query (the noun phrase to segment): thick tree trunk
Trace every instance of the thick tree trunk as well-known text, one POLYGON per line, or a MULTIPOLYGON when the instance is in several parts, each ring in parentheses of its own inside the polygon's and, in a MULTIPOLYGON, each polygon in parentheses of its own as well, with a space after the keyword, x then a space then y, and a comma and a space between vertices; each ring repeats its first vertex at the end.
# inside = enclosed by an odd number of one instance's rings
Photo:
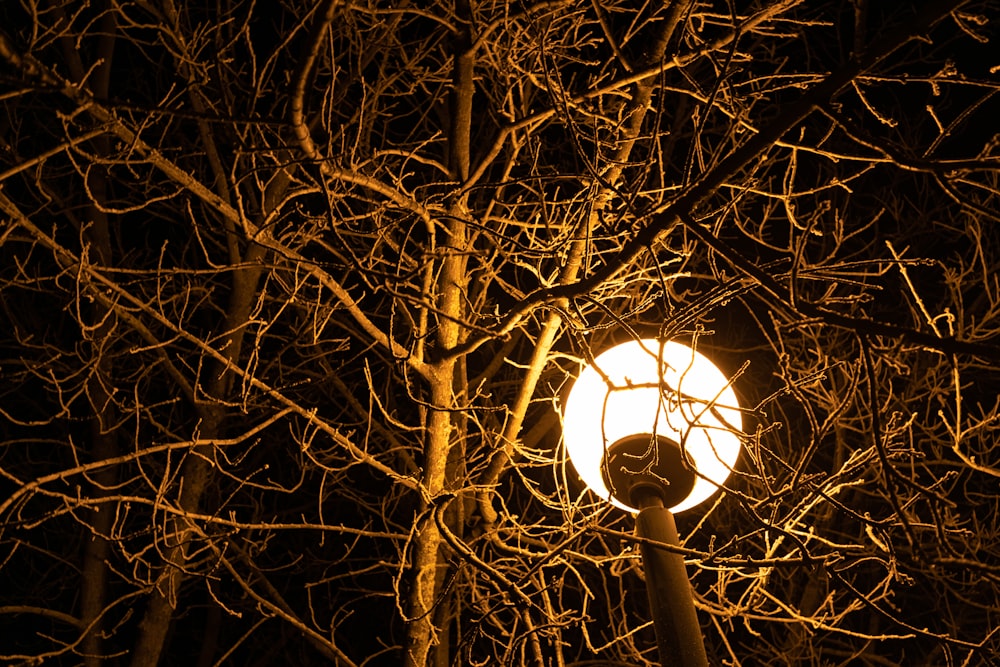
MULTIPOLYGON (((96 301, 89 309, 90 322, 80 322, 83 338, 89 342, 91 372, 86 389, 92 416, 90 420, 90 457, 92 461, 109 460, 120 454, 115 427, 119 417, 114 402, 115 367, 110 346, 117 324, 114 312, 105 304, 96 301)), ((86 667, 100 667, 103 663, 103 614, 108 598, 108 558, 110 551, 109 537, 114 521, 111 504, 97 504, 88 511, 90 534, 83 546, 80 593, 80 619, 85 632, 80 645, 86 667)), ((103 210, 107 200, 108 180, 105 169, 99 166, 82 173, 90 199, 87 203, 81 235, 87 250, 81 256, 101 267, 112 267, 114 260, 109 215, 103 210)), ((107 97, 110 90, 112 60, 117 32, 115 13, 108 10, 101 18, 101 36, 97 43, 94 70, 89 77, 89 85, 98 97, 107 97)), ((85 64, 76 40, 65 34, 59 41, 72 80, 79 83, 87 77, 90 64, 85 64)), ((117 481, 117 469, 111 466, 91 472, 89 494, 96 498, 104 497, 117 481)), ((93 149, 97 155, 106 156, 110 154, 108 137, 100 136, 93 140, 93 149)), ((52 1, 53 10, 62 22, 68 22, 62 6, 52 1)))
MULTIPOLYGON (((135 667, 153 666, 158 664, 163 650, 165 641, 178 601, 192 544, 197 538, 196 529, 181 516, 167 519, 166 525, 170 527, 164 532, 165 564, 154 583, 147 609, 141 622, 139 639, 133 650, 131 664, 135 667)), ((201 501, 210 478, 210 464, 200 456, 197 448, 188 455, 182 469, 181 482, 182 486, 177 503, 179 509, 185 512, 199 513, 201 501)), ((200 437, 210 439, 219 433, 221 410, 209 409, 206 420, 202 422, 200 437)))
MULTIPOLYGON (((132 667, 146 667, 158 664, 186 574, 191 547, 199 538, 197 528, 181 515, 167 518, 168 530, 164 533, 165 563, 153 584, 150 601, 140 626, 140 635, 132 654, 132 667)), ((210 384, 204 389, 210 403, 199 410, 200 419, 195 431, 197 438, 210 443, 194 447, 183 464, 177 506, 182 513, 200 513, 205 492, 212 478, 211 440, 222 436, 227 409, 221 401, 230 393, 233 374, 222 367, 211 363, 209 372, 210 384)), ((247 253, 243 267, 234 272, 233 286, 225 320, 220 350, 230 364, 239 363, 249 315, 257 297, 257 288, 262 272, 259 262, 265 252, 260 246, 252 245, 247 253)))
MULTIPOLYGON (((448 646, 440 646, 442 637, 447 638, 449 617, 435 614, 435 604, 449 604, 439 599, 446 565, 442 556, 442 539, 435 517, 435 502, 447 488, 449 454, 454 443, 462 434, 455 434, 455 387, 463 383, 457 375, 465 366, 458 358, 446 358, 436 364, 430 390, 432 411, 429 415, 425 449, 423 484, 427 495, 422 502, 420 525, 415 536, 413 559, 413 588, 411 593, 405 664, 409 667, 425 667, 447 658, 448 646)), ((461 322, 467 290, 466 255, 468 240, 465 218, 468 214, 466 196, 461 194, 452 205, 447 233, 447 248, 437 285, 437 307, 439 311, 437 346, 445 353, 460 343, 464 335, 461 322)), ((449 133, 449 165, 456 179, 462 182, 468 177, 470 162, 471 124, 474 83, 474 58, 471 33, 471 8, 467 0, 456 0, 456 15, 462 23, 455 40, 452 77, 454 82, 449 133)))
MULTIPOLYGON (((435 364, 435 374, 431 381, 431 411, 429 415, 424 456, 423 484, 426 495, 422 502, 420 522, 414 538, 412 562, 413 585, 410 597, 409 620, 405 661, 406 667, 426 667, 433 648, 440 641, 434 623, 434 611, 442 579, 440 554, 442 538, 434 517, 435 503, 446 490, 448 455, 455 439, 453 418, 455 402, 456 373, 464 366, 455 359, 446 359, 435 364)), ((459 344, 462 334, 460 322, 465 291, 466 231, 461 212, 464 207, 460 204, 449 227, 448 250, 440 272, 437 305, 441 315, 438 325, 437 344, 445 351, 459 344)))

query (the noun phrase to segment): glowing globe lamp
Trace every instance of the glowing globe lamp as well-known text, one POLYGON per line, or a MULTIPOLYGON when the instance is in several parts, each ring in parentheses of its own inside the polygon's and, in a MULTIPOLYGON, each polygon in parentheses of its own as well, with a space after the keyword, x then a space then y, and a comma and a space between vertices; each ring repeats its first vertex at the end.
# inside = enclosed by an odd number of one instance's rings
POLYGON ((654 493, 673 514, 694 507, 714 494, 727 480, 739 456, 742 415, 729 379, 706 356, 681 343, 644 339, 625 342, 602 352, 578 376, 565 403, 563 433, 568 455, 581 478, 591 490, 620 508, 635 513, 642 509, 640 496, 654 493))

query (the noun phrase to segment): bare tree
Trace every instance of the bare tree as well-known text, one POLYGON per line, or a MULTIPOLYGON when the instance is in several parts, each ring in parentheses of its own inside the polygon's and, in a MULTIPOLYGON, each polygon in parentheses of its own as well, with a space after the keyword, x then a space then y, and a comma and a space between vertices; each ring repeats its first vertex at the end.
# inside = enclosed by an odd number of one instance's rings
POLYGON ((1000 284, 997 2, 929 1, 917 9, 868 2, 644 3, 549 1, 535 3, 223 2, 23 0, 0 7, 0 313, 0 657, 13 664, 165 664, 647 665, 657 660, 630 517, 585 491, 560 446, 561 397, 580 364, 614 341, 640 336, 685 340, 718 359, 746 405, 744 455, 727 488, 704 507, 677 516, 711 662, 722 665, 975 665, 999 663, 1000 284))

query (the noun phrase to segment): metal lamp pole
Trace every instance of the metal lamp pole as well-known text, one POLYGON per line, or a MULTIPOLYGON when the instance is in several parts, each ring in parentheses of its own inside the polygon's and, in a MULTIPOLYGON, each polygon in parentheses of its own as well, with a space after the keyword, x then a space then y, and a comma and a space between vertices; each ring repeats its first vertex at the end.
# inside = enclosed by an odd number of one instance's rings
POLYGON ((684 461, 680 446, 667 438, 650 434, 636 434, 617 441, 608 448, 603 461, 603 478, 611 494, 637 509, 636 534, 643 539, 640 545, 648 598, 662 667, 708 667, 707 656, 683 557, 678 553, 656 546, 680 546, 679 538, 673 514, 668 508, 689 495, 697 477, 684 461), (646 454, 654 450, 656 454, 651 457, 646 454))
POLYGON ((644 486, 642 492, 632 494, 640 509, 636 519, 637 536, 648 539, 640 544, 650 608, 658 645, 661 667, 676 665, 684 667, 708 667, 707 657, 683 557, 679 554, 659 548, 650 542, 679 547, 679 539, 673 515, 664 505, 661 495, 644 486))

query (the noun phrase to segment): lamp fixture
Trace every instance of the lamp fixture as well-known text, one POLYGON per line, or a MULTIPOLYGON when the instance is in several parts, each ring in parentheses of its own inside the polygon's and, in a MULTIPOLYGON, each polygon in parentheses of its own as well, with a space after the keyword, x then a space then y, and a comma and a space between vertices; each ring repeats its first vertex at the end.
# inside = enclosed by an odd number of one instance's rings
POLYGON ((588 488, 618 507, 636 514, 641 508, 635 494, 643 490, 657 492, 673 514, 694 507, 713 495, 726 481, 740 453, 741 410, 729 380, 706 356, 682 343, 645 339, 631 340, 605 350, 580 372, 565 402, 563 431, 565 447, 574 466, 588 488))

